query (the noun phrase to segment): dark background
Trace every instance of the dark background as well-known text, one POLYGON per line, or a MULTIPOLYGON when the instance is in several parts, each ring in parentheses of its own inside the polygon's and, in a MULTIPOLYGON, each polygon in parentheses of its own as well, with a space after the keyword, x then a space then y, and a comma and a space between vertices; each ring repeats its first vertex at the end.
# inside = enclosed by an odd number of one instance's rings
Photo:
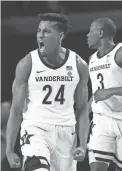
MULTIPOLYGON (((16 66, 20 59, 24 57, 27 53, 37 48, 36 37, 36 31, 39 23, 38 19, 37 14, 47 12, 61 12, 65 13, 68 17, 71 23, 72 27, 71 31, 63 43, 63 46, 73 50, 77 53, 88 63, 89 57, 94 51, 88 49, 87 42, 87 36, 88 32, 91 22, 96 19, 102 17, 108 17, 112 19, 115 23, 117 27, 117 33, 115 37, 115 42, 122 42, 122 2, 120 1, 60 1, 14 1, 2 1, 1 4, 1 67, 2 71, 1 84, 1 98, 2 102, 5 101, 11 100, 12 98, 11 90, 14 77, 15 71, 16 66)), ((88 160, 78 165, 80 171, 82 167, 85 171, 89 170, 88 165, 88 160)), ((89 97, 91 94, 91 87, 89 82, 89 97)), ((6 171, 5 167, 2 171, 6 171)))

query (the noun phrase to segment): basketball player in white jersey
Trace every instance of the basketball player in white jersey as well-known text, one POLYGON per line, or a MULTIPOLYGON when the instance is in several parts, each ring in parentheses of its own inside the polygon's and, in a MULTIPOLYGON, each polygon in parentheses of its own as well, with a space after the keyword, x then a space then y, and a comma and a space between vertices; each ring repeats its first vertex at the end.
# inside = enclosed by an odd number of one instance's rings
POLYGON ((114 23, 111 19, 107 18, 101 18, 96 20, 91 24, 90 31, 87 36, 88 38, 88 44, 89 48, 98 50, 90 57, 89 65, 89 69, 90 77, 92 85, 92 91, 93 95, 91 101, 91 106, 93 113, 93 118, 91 130, 90 140, 88 145, 89 147, 89 159, 91 171, 106 171, 110 163, 113 162, 117 165, 117 170, 122 170, 122 43, 115 44, 113 40, 116 32, 116 27, 114 23))
POLYGON ((89 126, 87 104, 88 92, 87 88, 88 76, 88 68, 86 62, 74 52, 61 46, 62 42, 68 31, 68 19, 63 15, 50 13, 48 14, 41 15, 41 21, 38 28, 37 35, 37 40, 39 48, 31 52, 19 62, 16 69, 16 73, 13 91, 13 99, 7 129, 7 148, 6 152, 9 163, 12 168, 19 168, 21 164, 20 159, 14 151, 15 142, 20 127, 21 125, 21 151, 23 156, 22 169, 29 171, 45 171, 49 170, 54 171, 76 171, 76 161, 83 161, 85 156, 87 137, 89 126), (80 144, 77 148, 76 144, 76 135, 78 134, 80 144), (27 105, 27 109, 23 111, 24 103, 28 96, 27 105), (77 132, 75 128, 76 122, 77 120, 77 132), (74 109, 74 103, 75 105, 75 112, 74 109))

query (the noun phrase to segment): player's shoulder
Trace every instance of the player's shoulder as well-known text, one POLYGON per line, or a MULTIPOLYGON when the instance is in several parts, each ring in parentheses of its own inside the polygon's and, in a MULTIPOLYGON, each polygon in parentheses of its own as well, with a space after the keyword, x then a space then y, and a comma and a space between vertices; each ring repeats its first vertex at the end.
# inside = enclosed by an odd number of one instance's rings
POLYGON ((32 63, 32 53, 38 52, 36 51, 39 49, 35 49, 31 51, 20 60, 18 64, 23 65, 31 65, 32 63))
POLYGON ((31 54, 29 53, 19 61, 16 68, 18 68, 23 69, 31 67, 32 63, 31 54))
POLYGON ((28 80, 29 77, 31 72, 32 65, 32 61, 30 53, 29 53, 19 61, 16 67, 15 77, 17 81, 17 78, 19 80, 23 80, 21 81, 25 80, 28 80))
POLYGON ((122 68, 122 42, 121 45, 117 51, 116 50, 115 58, 115 62, 116 62, 118 66, 122 68))
POLYGON ((86 61, 79 55, 74 51, 70 49, 69 48, 70 52, 71 53, 72 53, 76 59, 78 65, 87 65, 86 61))
POLYGON ((32 58, 32 55, 34 55, 38 53, 38 49, 35 49, 29 52, 32 58))
POLYGON ((87 62, 80 56, 77 54, 76 55, 76 60, 78 68, 87 68, 88 66, 87 62))

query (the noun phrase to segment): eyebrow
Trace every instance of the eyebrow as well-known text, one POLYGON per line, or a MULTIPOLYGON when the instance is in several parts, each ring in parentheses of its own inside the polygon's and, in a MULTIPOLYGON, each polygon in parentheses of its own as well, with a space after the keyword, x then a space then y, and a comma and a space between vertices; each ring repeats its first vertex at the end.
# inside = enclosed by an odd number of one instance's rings
POLYGON ((46 28, 42 29, 38 27, 38 30, 49 30, 50 31, 52 29, 46 28))

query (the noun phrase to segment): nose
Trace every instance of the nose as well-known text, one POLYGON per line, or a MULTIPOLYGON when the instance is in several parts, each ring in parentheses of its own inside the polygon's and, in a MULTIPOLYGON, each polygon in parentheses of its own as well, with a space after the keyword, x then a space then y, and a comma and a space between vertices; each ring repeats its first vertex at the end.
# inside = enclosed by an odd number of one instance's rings
POLYGON ((44 37, 44 33, 42 31, 38 33, 37 34, 38 38, 43 38, 44 37))

